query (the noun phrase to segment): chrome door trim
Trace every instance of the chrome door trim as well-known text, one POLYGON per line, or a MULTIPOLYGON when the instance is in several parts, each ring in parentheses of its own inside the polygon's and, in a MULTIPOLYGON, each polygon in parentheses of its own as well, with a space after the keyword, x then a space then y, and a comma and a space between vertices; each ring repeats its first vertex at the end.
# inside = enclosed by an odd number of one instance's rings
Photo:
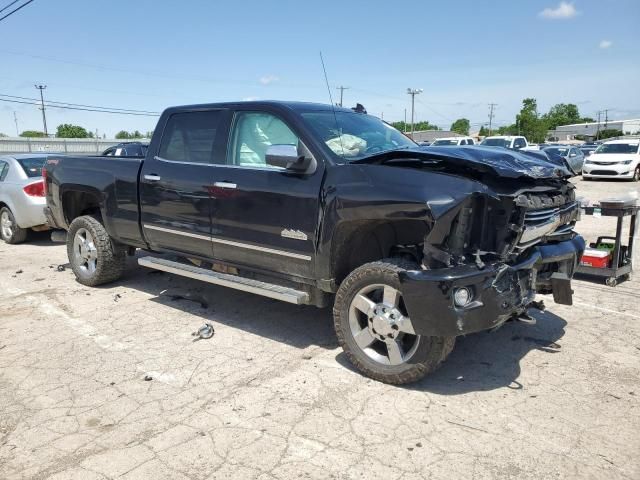
POLYGON ((228 189, 235 189, 237 188, 237 184, 229 182, 219 181, 221 182, 214 182, 213 186, 216 187, 228 189))
POLYGON ((180 235, 198 239, 210 241, 215 243, 238 247, 276 255, 279 255, 306 261, 311 261, 311 256, 297 253, 265 247, 239 242, 224 239, 215 237, 198 234, 147 224, 143 224, 143 228, 160 231, 172 234, 180 235))
POLYGON ((178 235, 185 236, 198 239, 210 241, 211 237, 207 235, 198 234, 189 232, 157 226, 153 225, 145 224, 143 226, 144 228, 163 232, 178 235))

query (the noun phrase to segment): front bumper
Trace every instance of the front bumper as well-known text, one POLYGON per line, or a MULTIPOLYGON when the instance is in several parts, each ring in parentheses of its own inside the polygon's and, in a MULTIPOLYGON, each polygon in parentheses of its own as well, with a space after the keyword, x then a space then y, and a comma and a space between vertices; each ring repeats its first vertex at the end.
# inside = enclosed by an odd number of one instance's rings
POLYGON ((554 244, 536 246, 529 249, 527 256, 517 264, 511 265, 499 262, 488 264, 481 270, 475 264, 442 269, 409 271, 403 272, 399 276, 405 304, 416 334, 432 336, 457 336, 497 327, 509 319, 522 313, 533 300, 537 290, 554 293, 554 299, 560 303, 571 304, 571 292, 569 282, 585 248, 584 238, 577 236, 572 239, 554 244), (456 307, 453 298, 454 291, 460 287, 465 287, 473 293, 472 301, 464 307, 456 307))
POLYGON ((629 179, 633 178, 636 165, 632 163, 627 165, 618 163, 606 164, 603 162, 600 164, 589 164, 585 162, 582 172, 583 177, 590 178, 612 178, 629 179))

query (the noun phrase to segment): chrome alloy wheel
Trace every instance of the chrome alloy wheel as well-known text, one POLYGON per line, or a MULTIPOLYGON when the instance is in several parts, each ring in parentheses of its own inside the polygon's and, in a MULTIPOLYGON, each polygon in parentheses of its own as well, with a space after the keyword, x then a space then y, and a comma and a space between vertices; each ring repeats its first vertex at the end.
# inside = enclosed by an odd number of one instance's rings
POLYGON ((12 220, 7 210, 5 210, 0 217, 0 226, 2 233, 3 238, 10 239, 13 235, 13 231, 14 225, 12 220))
POLYGON ((421 337, 415 334, 411 321, 404 306, 401 293, 396 289, 388 285, 380 284, 374 284, 361 289, 354 297, 351 302, 349 312, 349 322, 351 333, 358 347, 371 359, 381 364, 394 366, 403 364, 410 360, 417 350, 421 337))
POLYGON ((97 265, 97 252, 92 235, 87 229, 81 228, 76 233, 74 238, 73 249, 76 263, 84 273, 91 274, 95 273, 97 265))

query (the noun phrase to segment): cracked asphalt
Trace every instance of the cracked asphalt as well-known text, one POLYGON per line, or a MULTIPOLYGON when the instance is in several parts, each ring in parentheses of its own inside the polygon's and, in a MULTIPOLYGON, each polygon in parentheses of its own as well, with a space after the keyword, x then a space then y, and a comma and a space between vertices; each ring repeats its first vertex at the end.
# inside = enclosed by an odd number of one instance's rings
MULTIPOLYGON (((65 246, 49 242, 45 233, 26 245, 0 247, 0 479, 316 479, 587 478, 640 479, 640 295, 638 275, 614 288, 583 279, 575 281, 574 307, 561 306, 544 296, 548 310, 537 314, 535 327, 513 322, 492 333, 482 333, 460 338, 449 360, 438 372, 411 387, 386 386, 362 377, 351 368, 336 343, 329 309, 294 306, 137 267, 132 259, 125 279, 98 289, 77 284, 70 269, 58 271, 57 266, 67 264, 65 246), (191 334, 209 320, 216 330, 212 339, 195 341, 191 334)), ((577 181, 579 194, 595 200, 638 188, 637 184, 577 181)), ((590 239, 611 232, 611 219, 585 217, 578 229, 590 239)))

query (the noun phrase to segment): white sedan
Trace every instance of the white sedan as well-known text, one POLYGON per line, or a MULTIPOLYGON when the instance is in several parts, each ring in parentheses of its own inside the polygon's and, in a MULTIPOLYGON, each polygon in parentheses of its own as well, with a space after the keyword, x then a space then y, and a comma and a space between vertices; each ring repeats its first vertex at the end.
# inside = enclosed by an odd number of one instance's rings
POLYGON ((44 181, 42 177, 42 168, 46 159, 47 154, 22 154, 16 155, 0 156, 0 238, 7 243, 12 244, 22 243, 26 240, 29 229, 41 231, 48 229, 46 219, 43 210, 46 204, 44 181))
POLYGON ((624 179, 634 181, 640 181, 640 139, 630 139, 628 140, 616 140, 607 142, 599 146, 585 161, 583 167, 582 175, 584 179, 602 178, 617 179, 624 179))

